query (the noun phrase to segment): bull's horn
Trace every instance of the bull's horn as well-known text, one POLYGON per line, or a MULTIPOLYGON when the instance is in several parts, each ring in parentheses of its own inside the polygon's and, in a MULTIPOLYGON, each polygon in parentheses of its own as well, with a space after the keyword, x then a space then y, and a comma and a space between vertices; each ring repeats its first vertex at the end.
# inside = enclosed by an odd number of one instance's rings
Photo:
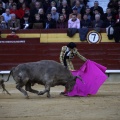
POLYGON ((82 80, 81 76, 76 76, 76 78, 79 78, 82 82, 83 83, 84 83, 83 78, 82 80))

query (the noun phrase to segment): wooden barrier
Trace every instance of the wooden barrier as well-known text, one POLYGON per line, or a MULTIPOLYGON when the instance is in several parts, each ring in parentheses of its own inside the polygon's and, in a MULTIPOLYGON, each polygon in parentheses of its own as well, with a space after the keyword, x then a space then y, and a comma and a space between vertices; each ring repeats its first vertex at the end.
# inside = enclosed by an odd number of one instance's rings
MULTIPOLYGON (((34 29, 29 29, 31 30, 19 30, 15 33, 20 37, 18 38, 39 38, 41 43, 58 43, 65 42, 63 43, 67 42, 65 43, 72 42, 83 42, 83 41, 81 41, 78 33, 77 33, 71 38, 67 36, 67 29, 47 29, 49 30, 41 29, 37 30, 39 29, 32 30, 34 29)), ((101 29, 101 33, 100 33, 102 38, 101 42, 114 42, 114 40, 109 40, 107 36, 106 31, 105 29, 101 29)), ((11 33, 11 31, 9 30, 4 30, 0 33, 2 33, 1 36, 2 38, 6 38, 7 35, 11 33)), ((90 31, 94 30, 92 29, 92 28, 88 30, 90 31)), ((84 43, 85 42, 87 41, 84 41, 84 43)))

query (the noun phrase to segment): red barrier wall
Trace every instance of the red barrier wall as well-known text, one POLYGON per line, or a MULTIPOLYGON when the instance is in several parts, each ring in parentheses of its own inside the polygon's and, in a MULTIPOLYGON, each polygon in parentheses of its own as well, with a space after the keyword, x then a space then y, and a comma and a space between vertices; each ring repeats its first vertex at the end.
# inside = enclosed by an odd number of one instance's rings
MULTIPOLYGON (((59 58, 60 50, 63 45, 66 45, 66 43, 40 43, 40 40, 37 38, 33 39, 29 38, 27 40, 26 38, 24 39, 11 40, 5 39, 1 39, 0 41, 15 41, 19 42, 20 41, 25 41, 22 43, 0 43, 0 70, 8 70, 17 65, 20 63, 36 61, 47 59, 55 60, 59 62, 59 58)), ((108 43, 92 44, 88 44, 87 42, 85 43, 77 43, 77 47, 79 52, 88 59, 94 60, 94 61, 106 66, 109 69, 120 69, 120 44, 114 43, 108 43)), ((73 61, 76 70, 77 69, 84 63, 79 59, 80 58, 75 57, 75 58, 73 61)))

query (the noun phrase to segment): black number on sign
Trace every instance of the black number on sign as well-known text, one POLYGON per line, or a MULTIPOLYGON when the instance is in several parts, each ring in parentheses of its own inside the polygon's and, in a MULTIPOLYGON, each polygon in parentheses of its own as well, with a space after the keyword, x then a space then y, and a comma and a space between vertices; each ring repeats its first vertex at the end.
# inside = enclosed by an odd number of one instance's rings
POLYGON ((90 34, 94 36, 93 41, 95 40, 96 34, 90 34))

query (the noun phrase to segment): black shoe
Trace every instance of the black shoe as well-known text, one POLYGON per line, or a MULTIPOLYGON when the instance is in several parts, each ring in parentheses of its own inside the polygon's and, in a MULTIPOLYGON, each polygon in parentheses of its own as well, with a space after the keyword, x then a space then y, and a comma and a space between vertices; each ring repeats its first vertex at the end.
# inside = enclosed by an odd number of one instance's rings
POLYGON ((66 92, 61 92, 60 95, 64 95, 65 93, 66 92))

